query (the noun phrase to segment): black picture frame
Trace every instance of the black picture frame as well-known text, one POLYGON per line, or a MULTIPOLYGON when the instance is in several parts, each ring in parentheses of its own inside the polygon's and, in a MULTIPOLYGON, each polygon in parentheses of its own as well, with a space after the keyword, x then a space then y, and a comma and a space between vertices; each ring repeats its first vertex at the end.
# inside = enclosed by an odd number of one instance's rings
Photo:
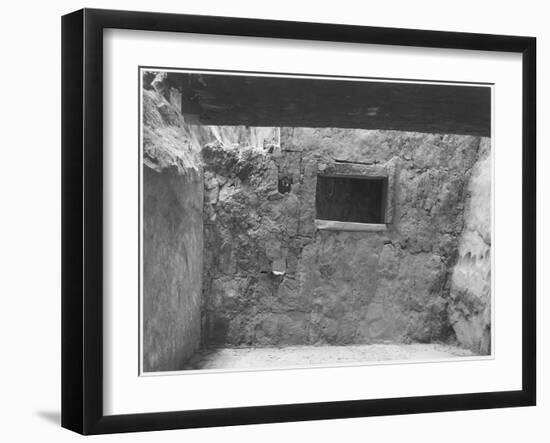
POLYGON ((83 434, 95 434, 340 418, 525 406, 535 405, 536 399, 536 38, 402 29, 173 14, 83 9, 64 16, 62 20, 62 426, 83 434), (103 86, 103 30, 108 28, 309 40, 510 52, 522 54, 523 75, 522 120, 523 221, 522 296, 522 389, 514 391, 477 393, 265 406, 105 416, 103 412, 103 341, 102 337, 103 231, 103 147, 103 86))

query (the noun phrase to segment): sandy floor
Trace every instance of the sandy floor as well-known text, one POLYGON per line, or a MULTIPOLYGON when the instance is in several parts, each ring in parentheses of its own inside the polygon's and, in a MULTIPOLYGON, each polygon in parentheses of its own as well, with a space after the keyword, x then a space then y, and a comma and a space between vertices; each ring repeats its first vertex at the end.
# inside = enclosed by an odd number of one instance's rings
POLYGON ((296 346, 277 348, 226 348, 203 352, 194 357, 186 369, 239 369, 308 366, 314 365, 351 364, 358 364, 368 362, 403 361, 414 361, 437 360, 474 355, 470 351, 460 348, 447 345, 435 344, 381 344, 377 345, 321 346, 296 346))

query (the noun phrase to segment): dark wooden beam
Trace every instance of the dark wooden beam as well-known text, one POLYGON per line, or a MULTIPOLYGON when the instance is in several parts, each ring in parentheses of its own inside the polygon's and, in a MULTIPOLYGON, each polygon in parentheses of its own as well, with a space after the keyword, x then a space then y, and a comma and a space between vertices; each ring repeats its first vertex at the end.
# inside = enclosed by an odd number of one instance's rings
POLYGON ((436 133, 467 134, 483 136, 491 136, 491 90, 490 86, 414 83, 398 83, 386 81, 331 80, 304 78, 269 77, 213 74, 189 74, 171 73, 170 76, 179 76, 179 84, 184 84, 182 102, 182 109, 193 109, 194 114, 198 112, 201 124, 222 125, 331 127, 397 130, 436 133))

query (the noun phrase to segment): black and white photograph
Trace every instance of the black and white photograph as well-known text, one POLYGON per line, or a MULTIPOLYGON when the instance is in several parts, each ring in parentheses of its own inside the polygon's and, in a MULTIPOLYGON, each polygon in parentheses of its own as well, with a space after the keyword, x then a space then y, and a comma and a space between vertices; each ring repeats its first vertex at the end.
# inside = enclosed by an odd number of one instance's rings
POLYGON ((140 375, 202 370, 231 371, 389 364, 493 358, 492 225, 493 187, 492 121, 493 85, 400 79, 325 77, 310 75, 197 70, 167 67, 140 67, 139 103, 141 173, 136 189, 140 204, 140 319, 139 323, 140 375))
POLYGON ((248 0, 187 2, 33 0, 7 3, 3 10, 2 93, 2 289, 1 442, 73 443, 91 435, 94 443, 126 441, 134 443, 330 443, 357 440, 416 443, 545 442, 550 414, 550 384, 543 379, 550 368, 550 297, 550 198, 550 147, 542 143, 550 117, 550 88, 543 84, 550 76, 550 28, 543 2, 462 1, 456 5, 434 0, 377 2, 281 0, 266 2, 248 0))

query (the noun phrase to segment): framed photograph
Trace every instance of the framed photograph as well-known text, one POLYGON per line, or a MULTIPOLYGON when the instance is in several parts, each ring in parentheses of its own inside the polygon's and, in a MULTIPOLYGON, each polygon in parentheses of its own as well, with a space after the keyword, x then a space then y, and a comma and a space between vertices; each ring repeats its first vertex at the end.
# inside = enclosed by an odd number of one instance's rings
POLYGON ((62 198, 62 426, 83 434, 92 434, 535 405, 536 394, 535 279, 536 246, 535 81, 535 38, 217 17, 84 9, 62 17, 62 198))

